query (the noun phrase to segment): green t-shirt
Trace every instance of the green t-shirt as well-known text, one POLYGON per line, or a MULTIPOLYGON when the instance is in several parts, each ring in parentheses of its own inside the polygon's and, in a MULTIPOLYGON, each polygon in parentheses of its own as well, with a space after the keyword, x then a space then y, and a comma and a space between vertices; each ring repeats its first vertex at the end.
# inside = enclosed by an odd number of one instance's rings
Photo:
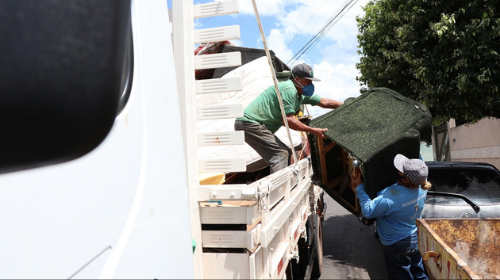
MULTIPOLYGON (((251 103, 244 109, 244 116, 238 120, 264 124, 273 134, 282 126, 282 117, 278 99, 276 95, 276 91, 274 85, 265 90, 251 103)), ((295 114, 299 112, 300 106, 302 104, 307 104, 316 105, 321 101, 321 97, 319 95, 315 94, 309 97, 301 95, 299 99, 298 93, 292 81, 288 80, 277 84, 281 94, 285 114, 295 114)))

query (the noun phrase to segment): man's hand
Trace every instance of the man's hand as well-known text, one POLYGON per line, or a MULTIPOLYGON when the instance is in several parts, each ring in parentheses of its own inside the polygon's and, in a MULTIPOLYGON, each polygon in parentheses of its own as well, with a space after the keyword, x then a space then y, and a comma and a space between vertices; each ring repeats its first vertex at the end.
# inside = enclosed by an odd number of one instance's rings
POLYGON ((319 138, 327 139, 326 138, 324 134, 328 129, 326 128, 313 128, 313 129, 312 133, 319 138))
POLYGON ((360 172, 355 172, 357 173, 357 177, 356 178, 353 174, 351 177, 351 187, 354 191, 356 187, 362 183, 363 183, 362 176, 360 172))
POLYGON ((302 131, 306 132, 311 133, 319 138, 327 139, 325 138, 324 132, 328 130, 327 128, 314 128, 304 124, 301 122, 296 118, 295 118, 293 114, 289 114, 285 116, 287 116, 287 120, 289 127, 290 128, 298 131, 302 131))

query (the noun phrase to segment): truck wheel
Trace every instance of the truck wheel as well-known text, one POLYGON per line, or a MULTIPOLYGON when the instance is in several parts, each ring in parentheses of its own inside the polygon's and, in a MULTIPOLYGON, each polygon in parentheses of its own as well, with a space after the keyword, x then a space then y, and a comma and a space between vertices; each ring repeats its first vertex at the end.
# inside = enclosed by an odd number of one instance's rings
POLYGON ((322 272, 323 264, 323 237, 322 222, 319 216, 315 216, 315 221, 317 226, 317 230, 315 232, 315 241, 314 245, 315 253, 315 259, 314 259, 312 271, 311 276, 312 279, 317 279, 321 276, 322 272))

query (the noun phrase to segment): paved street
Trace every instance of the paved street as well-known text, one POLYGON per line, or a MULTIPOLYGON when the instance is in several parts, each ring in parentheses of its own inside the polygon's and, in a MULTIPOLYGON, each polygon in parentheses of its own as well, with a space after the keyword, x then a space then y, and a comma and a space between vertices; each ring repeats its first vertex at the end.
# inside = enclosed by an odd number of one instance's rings
POLYGON ((327 204, 327 209, 325 219, 323 225, 323 247, 324 252, 323 265, 323 272, 320 279, 386 279, 387 277, 384 258, 380 241, 374 237, 373 227, 367 227, 358 221, 356 217, 341 206, 328 195, 325 192, 325 201, 327 204))

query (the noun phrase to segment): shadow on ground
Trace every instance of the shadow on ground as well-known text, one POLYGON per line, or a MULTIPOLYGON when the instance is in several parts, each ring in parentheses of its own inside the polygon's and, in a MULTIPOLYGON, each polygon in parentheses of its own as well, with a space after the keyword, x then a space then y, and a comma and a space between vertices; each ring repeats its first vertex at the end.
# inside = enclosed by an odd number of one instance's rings
POLYGON ((323 221, 323 235, 324 264, 330 263, 335 274, 335 278, 342 279, 387 279, 385 263, 381 243, 374 235, 373 226, 368 227, 359 222, 353 214, 347 212, 329 216, 323 221))

